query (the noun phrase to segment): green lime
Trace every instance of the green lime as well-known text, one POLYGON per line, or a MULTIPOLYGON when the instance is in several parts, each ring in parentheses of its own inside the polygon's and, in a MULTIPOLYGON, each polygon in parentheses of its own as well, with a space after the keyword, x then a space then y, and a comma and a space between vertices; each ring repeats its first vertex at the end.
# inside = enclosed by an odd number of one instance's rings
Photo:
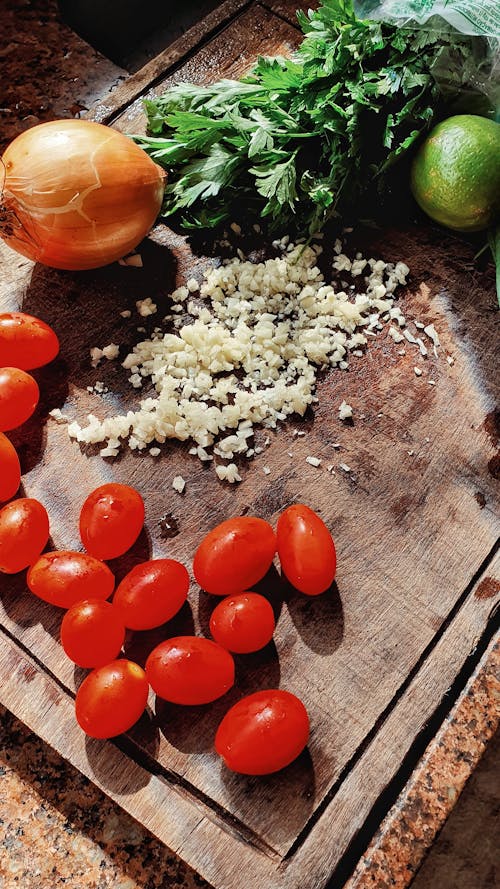
POLYGON ((448 118, 436 126, 419 149, 413 162, 411 174, 411 189, 418 204, 430 217, 446 227, 460 231, 477 231, 489 227, 496 219, 500 210, 500 124, 489 119, 473 115, 459 115, 448 118))

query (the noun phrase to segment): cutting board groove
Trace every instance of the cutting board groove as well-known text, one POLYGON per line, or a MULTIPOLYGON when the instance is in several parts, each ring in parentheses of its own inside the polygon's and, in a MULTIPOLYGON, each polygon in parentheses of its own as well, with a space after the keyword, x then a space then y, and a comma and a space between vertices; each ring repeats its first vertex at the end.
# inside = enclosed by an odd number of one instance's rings
MULTIPOLYGON (((329 790, 309 821, 301 832, 284 857, 285 860, 295 854, 308 834, 312 824, 319 820, 323 812, 334 799, 337 792, 349 774, 354 768, 391 713, 405 694, 418 675, 422 667, 428 660, 434 650, 439 644, 446 631, 468 598, 472 590, 478 586, 481 578, 485 576, 489 565, 494 561, 499 549, 498 541, 492 549, 472 579, 427 647, 422 653, 418 661, 401 684, 393 698, 379 717, 345 766, 338 778, 329 790)), ((490 640, 491 635, 491 628, 498 629, 498 620, 491 610, 488 615, 488 620, 482 638, 490 640)), ((448 702, 451 709, 453 700, 448 702)))

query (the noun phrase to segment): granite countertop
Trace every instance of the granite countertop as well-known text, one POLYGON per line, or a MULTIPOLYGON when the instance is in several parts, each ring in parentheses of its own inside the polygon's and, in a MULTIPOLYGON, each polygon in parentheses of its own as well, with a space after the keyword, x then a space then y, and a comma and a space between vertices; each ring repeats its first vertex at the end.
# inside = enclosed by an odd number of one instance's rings
MULTIPOLYGON (((72 889, 143 889, 208 887, 203 880, 5 709, 0 708, 0 875, 1 889, 54 889, 60 885, 72 889)), ((383 821, 346 884, 346 889, 359 889, 407 886, 442 826, 498 725, 500 692, 500 643, 492 641, 456 704, 421 757, 419 765, 383 821)), ((123 80, 127 73, 94 51, 60 21, 56 0, 4 0, 0 30, 0 117, 1 149, 22 130, 41 121, 78 115, 123 80)))

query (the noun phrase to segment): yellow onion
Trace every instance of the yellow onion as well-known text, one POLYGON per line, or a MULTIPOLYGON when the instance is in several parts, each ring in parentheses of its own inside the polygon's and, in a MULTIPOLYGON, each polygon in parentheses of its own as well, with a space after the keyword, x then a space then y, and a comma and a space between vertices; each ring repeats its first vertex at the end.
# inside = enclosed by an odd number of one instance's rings
POLYGON ((119 132, 102 125, 88 121, 67 119, 37 125, 18 136, 7 148, 2 158, 4 176, 0 212, 0 235, 10 247, 31 259, 55 268, 76 270, 100 267, 119 259, 137 246, 150 230, 161 209, 165 174, 137 144, 119 132))

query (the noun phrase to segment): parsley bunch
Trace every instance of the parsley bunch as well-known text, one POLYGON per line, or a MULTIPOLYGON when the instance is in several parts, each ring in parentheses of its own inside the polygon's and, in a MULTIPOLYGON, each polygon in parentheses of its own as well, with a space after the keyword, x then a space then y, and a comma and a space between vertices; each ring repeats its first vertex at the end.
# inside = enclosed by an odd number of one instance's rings
POLYGON ((251 73, 239 81, 222 80, 210 86, 176 84, 161 97, 145 101, 150 136, 135 136, 136 141, 169 173, 162 215, 176 215, 185 229, 213 228, 229 219, 267 217, 271 229, 314 233, 331 215, 359 205, 370 190, 385 193, 389 169, 442 114, 442 94, 433 72, 438 69, 446 82, 446 101, 457 97, 487 56, 481 42, 460 34, 398 28, 392 24, 357 19, 350 0, 324 0, 318 9, 297 15, 305 37, 293 59, 259 59, 251 73))

